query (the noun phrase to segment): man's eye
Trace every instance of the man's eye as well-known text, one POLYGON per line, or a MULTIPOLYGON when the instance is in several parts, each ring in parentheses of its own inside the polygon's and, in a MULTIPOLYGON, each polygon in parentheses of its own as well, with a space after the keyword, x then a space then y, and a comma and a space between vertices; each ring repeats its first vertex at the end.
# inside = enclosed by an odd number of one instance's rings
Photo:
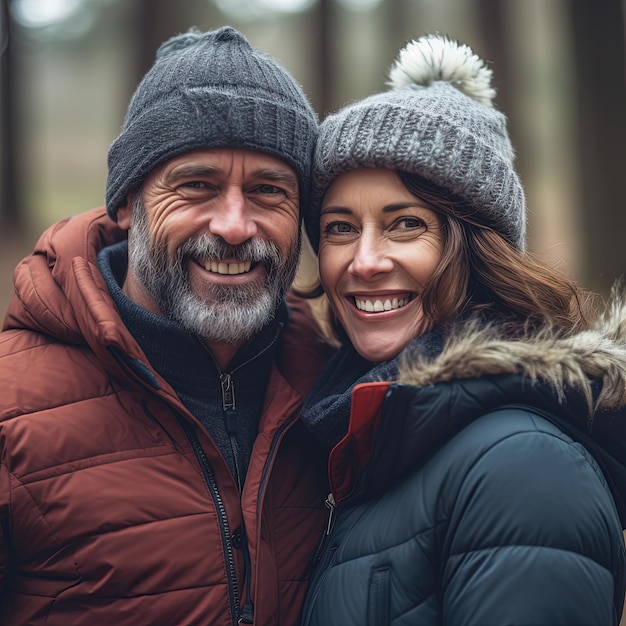
POLYGON ((208 185, 202 181, 190 181, 183 183, 181 186, 183 187, 197 189, 205 188, 208 185))
POLYGON ((266 184, 262 184, 264 185, 259 185, 257 189, 260 193, 267 194, 274 194, 281 193, 281 189, 278 187, 272 185, 266 184))

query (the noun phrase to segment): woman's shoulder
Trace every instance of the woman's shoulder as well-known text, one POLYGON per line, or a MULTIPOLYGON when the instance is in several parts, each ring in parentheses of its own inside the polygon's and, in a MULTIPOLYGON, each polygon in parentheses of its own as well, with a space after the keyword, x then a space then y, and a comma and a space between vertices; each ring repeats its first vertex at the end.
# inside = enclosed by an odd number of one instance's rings
POLYGON ((511 404, 492 409, 473 420, 447 441, 441 449, 442 456, 455 458, 467 482, 474 475, 484 480, 483 473, 495 471, 502 477, 506 476, 509 487, 515 487, 553 475, 552 482, 561 477, 564 488, 575 488, 570 479, 576 474, 580 480, 587 478, 595 482, 599 479, 603 486, 607 485, 594 457, 587 448, 559 425, 558 418, 538 407, 511 404))
POLYGON ((439 485, 442 493, 449 492, 447 517, 457 518, 461 531, 457 536, 467 539, 478 532, 482 545, 489 545, 489 534, 498 546, 505 534, 513 544, 548 546, 590 554, 593 550, 586 542, 612 526, 621 539, 621 526, 613 498, 603 472, 591 452, 547 417, 531 407, 511 406, 489 412, 469 424, 443 446, 431 461, 427 471, 447 476, 439 485))
POLYGON ((518 446, 527 440, 532 447, 542 446, 547 450, 562 450, 577 442, 557 424, 557 418, 539 406, 527 405, 519 403, 511 403, 510 405, 504 404, 489 409, 469 423, 450 440, 456 439, 455 445, 472 448, 477 459, 486 454, 492 449, 501 446, 518 446))
MULTIPOLYGON (((612 591, 623 589, 624 548, 620 520, 607 483, 595 459, 586 448, 549 419, 530 408, 504 407, 481 416, 453 437, 423 469, 434 481, 438 475, 435 517, 441 521, 441 547, 444 586, 459 604, 476 610, 475 597, 471 592, 481 581, 485 605, 478 608, 484 616, 496 615, 509 603, 522 601, 536 602, 540 614, 555 615, 564 610, 569 615, 584 615, 584 623, 599 623, 591 610, 612 603, 612 591), (574 599, 568 589, 589 590, 574 599)), ((525 615, 528 607, 511 603, 506 611, 525 615)), ((621 599, 615 595, 616 606, 621 606, 621 599)), ((555 617, 553 623, 565 623, 555 617)))

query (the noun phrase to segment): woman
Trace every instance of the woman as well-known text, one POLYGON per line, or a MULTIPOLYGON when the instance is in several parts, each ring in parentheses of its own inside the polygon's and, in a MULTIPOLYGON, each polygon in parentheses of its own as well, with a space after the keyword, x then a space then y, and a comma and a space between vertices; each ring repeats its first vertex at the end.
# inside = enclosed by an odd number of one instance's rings
POLYGON ((606 625, 619 623, 625 589, 623 526, 625 507, 626 306, 615 302, 607 315, 595 317, 590 298, 575 283, 525 253, 525 201, 503 115, 492 106, 491 72, 469 48, 438 36, 427 36, 405 47, 390 74, 393 89, 348 106, 323 121, 315 159, 315 213, 307 224, 308 237, 319 254, 320 277, 343 345, 315 387, 302 420, 331 450, 328 530, 314 558, 315 569, 303 615, 304 626, 360 625, 606 625))

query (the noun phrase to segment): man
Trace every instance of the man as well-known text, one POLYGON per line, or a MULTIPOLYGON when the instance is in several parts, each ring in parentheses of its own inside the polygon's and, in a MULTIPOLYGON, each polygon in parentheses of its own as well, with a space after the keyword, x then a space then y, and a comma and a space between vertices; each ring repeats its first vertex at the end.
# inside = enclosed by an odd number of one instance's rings
POLYGON ((286 71, 231 27, 205 33, 193 31, 166 41, 134 95, 121 132, 110 148, 106 209, 93 210, 51 227, 16 271, 16 296, 9 307, 0 339, 0 624, 186 625, 297 624, 309 573, 309 559, 324 528, 325 455, 306 434, 298 419, 302 399, 328 355, 302 303, 288 309, 284 297, 295 274, 299 252, 300 212, 306 210, 311 153, 317 131, 316 117, 300 88, 286 71))

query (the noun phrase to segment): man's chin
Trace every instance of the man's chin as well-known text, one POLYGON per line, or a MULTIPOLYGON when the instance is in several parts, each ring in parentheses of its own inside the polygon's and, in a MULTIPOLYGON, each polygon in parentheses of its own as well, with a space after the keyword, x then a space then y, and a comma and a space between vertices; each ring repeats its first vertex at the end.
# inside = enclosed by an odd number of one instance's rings
POLYGON ((207 300, 189 292, 178 300, 170 311, 169 317, 178 323, 190 332, 212 341, 231 343, 236 343, 250 338, 271 320, 275 312, 276 300, 265 290, 254 298, 241 298, 241 292, 236 298, 233 293, 222 294, 224 298, 207 300))

